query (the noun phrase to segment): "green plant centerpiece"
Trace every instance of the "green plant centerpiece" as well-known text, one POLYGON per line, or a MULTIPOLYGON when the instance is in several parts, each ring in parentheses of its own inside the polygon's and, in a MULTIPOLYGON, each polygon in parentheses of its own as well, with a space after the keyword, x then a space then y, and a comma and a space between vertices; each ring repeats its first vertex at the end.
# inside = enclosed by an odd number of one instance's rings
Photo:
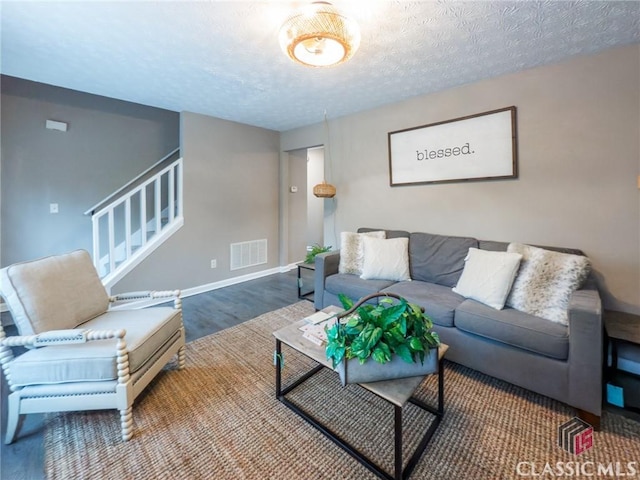
MULTIPOLYGON (((420 367, 425 364, 425 358, 429 357, 430 365, 437 364, 437 348, 440 344, 439 336, 432 328, 433 324, 430 318, 426 316, 422 308, 397 295, 391 294, 374 294, 362 299, 356 304, 345 295, 338 296, 346 311, 339 316, 343 319, 325 328, 327 335, 326 357, 340 373, 343 384, 350 383, 342 377, 341 368, 345 369, 350 360, 356 359, 361 366, 370 359, 380 364, 395 363, 401 374, 389 373, 389 377, 415 376, 427 373, 410 373, 416 368, 421 372, 420 367), (376 305, 364 302, 374 297, 381 297, 376 305), (404 364, 418 364, 411 367, 400 365, 404 364), (403 361, 398 362, 394 355, 403 361)), ((374 365, 369 367, 380 371, 384 370, 374 365)))
POLYGON ((310 264, 314 263, 315 258, 318 254, 325 253, 331 250, 332 246, 323 246, 319 244, 314 244, 308 252, 303 263, 310 264))

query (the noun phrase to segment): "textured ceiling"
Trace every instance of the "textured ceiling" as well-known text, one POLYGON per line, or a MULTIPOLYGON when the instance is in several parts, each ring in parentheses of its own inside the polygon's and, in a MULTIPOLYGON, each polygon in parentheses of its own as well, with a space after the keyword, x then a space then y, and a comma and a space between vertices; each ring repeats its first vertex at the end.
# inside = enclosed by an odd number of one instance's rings
POLYGON ((360 49, 349 63, 328 69, 312 69, 297 65, 284 56, 276 39, 279 27, 294 7, 306 2, 262 1, 191 2, 177 1, 58 2, 2 1, 0 8, 2 34, 0 70, 3 74, 176 111, 190 111, 281 131, 322 121, 325 110, 330 119, 420 95, 620 45, 640 42, 640 2, 494 1, 457 2, 352 0, 333 4, 349 10, 361 26, 362 40, 360 49))

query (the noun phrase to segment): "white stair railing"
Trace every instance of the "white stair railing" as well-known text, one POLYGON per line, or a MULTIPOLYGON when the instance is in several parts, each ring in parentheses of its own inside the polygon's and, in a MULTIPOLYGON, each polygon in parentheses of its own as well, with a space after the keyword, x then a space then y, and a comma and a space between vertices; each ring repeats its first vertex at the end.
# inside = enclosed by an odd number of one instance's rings
POLYGON ((93 241, 93 257, 94 263, 105 286, 110 287, 127 274, 156 248, 183 225, 182 158, 179 158, 136 187, 124 193, 107 205, 92 214, 93 241))

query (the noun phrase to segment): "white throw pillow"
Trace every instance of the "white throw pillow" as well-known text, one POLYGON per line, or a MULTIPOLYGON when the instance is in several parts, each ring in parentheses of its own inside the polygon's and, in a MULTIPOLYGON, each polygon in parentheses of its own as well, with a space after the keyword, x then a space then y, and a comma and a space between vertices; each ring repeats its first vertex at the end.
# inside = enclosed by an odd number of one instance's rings
POLYGON ((585 256, 561 253, 522 244, 511 243, 506 251, 523 254, 520 270, 514 282, 506 304, 518 310, 568 326, 568 318, 567 309, 572 293, 582 285, 590 272, 591 266, 589 259, 585 256))
POLYGON ((461 276, 453 291, 467 298, 475 300, 499 310, 503 308, 510 291, 521 261, 522 255, 518 253, 491 251, 470 248, 465 260, 465 265, 461 276))
POLYGON ((341 232, 340 258, 339 265, 339 273, 344 274, 348 274, 361 275, 364 258, 364 251, 362 241, 363 238, 370 237, 382 239, 386 238, 386 231, 374 231, 362 233, 346 232, 341 232))
POLYGON ((364 253, 364 260, 361 279, 378 279, 400 281, 406 281, 410 279, 408 247, 409 239, 405 238, 383 239, 368 237, 363 237, 364 253))

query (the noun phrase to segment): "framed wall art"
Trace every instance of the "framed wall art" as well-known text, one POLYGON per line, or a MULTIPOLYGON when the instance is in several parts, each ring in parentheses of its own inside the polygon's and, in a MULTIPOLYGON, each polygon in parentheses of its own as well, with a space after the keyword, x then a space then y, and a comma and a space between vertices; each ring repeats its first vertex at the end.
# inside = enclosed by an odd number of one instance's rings
POLYGON ((420 184, 517 178, 517 151, 516 106, 512 106, 500 109, 388 133, 390 186, 420 184))

